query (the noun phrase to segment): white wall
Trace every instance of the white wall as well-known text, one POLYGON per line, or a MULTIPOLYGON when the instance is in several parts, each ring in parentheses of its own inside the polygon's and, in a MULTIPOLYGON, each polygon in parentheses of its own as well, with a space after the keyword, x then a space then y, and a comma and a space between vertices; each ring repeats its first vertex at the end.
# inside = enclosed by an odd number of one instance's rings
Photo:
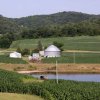
POLYGON ((44 53, 44 57, 60 57, 61 56, 59 51, 54 51, 56 52, 52 51, 45 51, 44 53))

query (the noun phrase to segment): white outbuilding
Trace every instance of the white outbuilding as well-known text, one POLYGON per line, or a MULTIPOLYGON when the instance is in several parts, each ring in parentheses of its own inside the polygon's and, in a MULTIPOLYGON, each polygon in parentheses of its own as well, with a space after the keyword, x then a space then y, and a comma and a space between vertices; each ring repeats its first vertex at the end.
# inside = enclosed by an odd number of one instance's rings
POLYGON ((21 53, 15 52, 11 53, 10 54, 10 58, 21 58, 21 53))
POLYGON ((33 59, 39 59, 40 55, 39 57, 39 53, 33 53, 32 56, 33 59))
POLYGON ((44 57, 60 57, 61 55, 61 50, 55 46, 54 45, 50 45, 47 49, 45 49, 44 53, 44 57))
POLYGON ((39 51, 39 54, 42 58, 44 55, 44 51, 39 51))

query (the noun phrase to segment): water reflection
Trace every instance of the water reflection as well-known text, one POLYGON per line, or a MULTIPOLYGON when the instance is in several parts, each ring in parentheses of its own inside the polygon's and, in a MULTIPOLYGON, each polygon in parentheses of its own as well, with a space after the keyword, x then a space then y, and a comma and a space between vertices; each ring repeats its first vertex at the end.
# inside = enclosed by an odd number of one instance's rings
MULTIPOLYGON (((100 82, 100 74, 59 74, 58 77, 58 79, 70 80, 83 81, 87 81, 100 82)), ((49 79, 56 79, 56 75, 54 74, 32 74, 33 78, 34 77, 40 78, 41 75, 49 77, 47 78, 49 79)))

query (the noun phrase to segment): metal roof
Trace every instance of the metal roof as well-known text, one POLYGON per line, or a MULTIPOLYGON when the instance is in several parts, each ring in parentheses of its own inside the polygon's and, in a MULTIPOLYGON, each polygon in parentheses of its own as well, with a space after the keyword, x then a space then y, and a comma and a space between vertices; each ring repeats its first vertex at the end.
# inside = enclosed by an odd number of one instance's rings
POLYGON ((60 49, 53 45, 51 45, 46 49, 44 50, 46 51, 62 51, 60 49))

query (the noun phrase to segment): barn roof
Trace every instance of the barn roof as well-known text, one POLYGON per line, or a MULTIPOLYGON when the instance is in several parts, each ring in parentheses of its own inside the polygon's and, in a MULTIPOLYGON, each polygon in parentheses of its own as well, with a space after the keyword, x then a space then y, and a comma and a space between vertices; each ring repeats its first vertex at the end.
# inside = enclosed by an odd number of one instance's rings
POLYGON ((51 45, 46 49, 44 50, 46 51, 60 51, 60 49, 53 45, 51 45))

